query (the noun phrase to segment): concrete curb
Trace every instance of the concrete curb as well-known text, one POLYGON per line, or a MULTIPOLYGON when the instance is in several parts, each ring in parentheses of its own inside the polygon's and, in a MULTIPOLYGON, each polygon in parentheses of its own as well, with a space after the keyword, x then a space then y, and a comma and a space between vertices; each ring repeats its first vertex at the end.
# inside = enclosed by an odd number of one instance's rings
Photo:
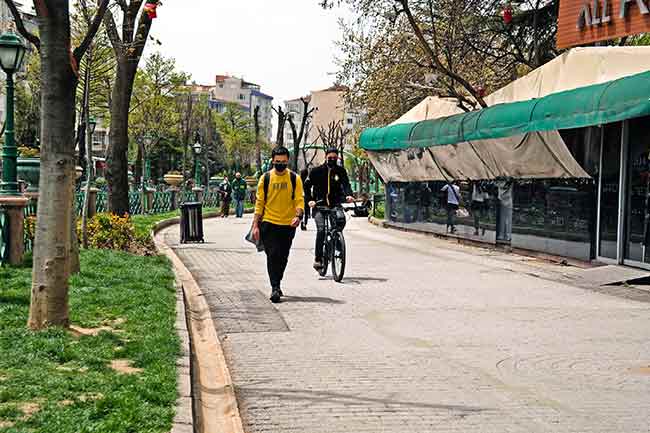
MULTIPOLYGON (((231 376, 225 358, 208 306, 201 289, 189 271, 172 249, 164 241, 158 234, 161 230, 178 223, 180 218, 176 217, 158 223, 152 230, 156 247, 160 253, 166 255, 173 264, 183 303, 183 313, 188 312, 186 329, 188 338, 189 368, 185 369, 181 363, 185 362, 186 357, 179 358, 179 387, 180 397, 172 433, 200 432, 205 433, 245 433, 239 411, 231 376), (189 400, 190 423, 186 423, 188 410, 184 396, 188 383, 192 385, 189 400)), ((216 217, 218 213, 208 213, 203 218, 216 217)), ((180 314, 177 319, 177 326, 182 319, 180 314)))

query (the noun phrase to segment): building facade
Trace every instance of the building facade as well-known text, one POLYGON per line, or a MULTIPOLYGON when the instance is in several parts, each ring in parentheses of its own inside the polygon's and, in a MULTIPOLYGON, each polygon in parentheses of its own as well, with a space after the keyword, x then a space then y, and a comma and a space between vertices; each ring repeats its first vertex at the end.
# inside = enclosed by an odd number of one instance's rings
POLYGON ((272 107, 273 97, 262 92, 261 87, 257 84, 249 82, 241 78, 224 75, 216 75, 216 85, 211 88, 209 102, 211 108, 216 110, 222 114, 225 110, 227 104, 237 104, 243 111, 248 112, 252 118, 256 107, 259 107, 260 135, 270 142, 272 140, 273 120, 273 114, 272 107))

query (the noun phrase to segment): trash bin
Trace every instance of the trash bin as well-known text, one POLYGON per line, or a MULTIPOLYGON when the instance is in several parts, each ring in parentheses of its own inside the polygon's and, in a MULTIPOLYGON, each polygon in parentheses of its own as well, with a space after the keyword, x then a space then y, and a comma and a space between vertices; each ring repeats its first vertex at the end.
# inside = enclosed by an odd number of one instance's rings
POLYGON ((180 205, 181 213, 180 229, 181 231, 181 243, 196 242, 204 243, 202 212, 202 203, 198 202, 187 202, 180 205))

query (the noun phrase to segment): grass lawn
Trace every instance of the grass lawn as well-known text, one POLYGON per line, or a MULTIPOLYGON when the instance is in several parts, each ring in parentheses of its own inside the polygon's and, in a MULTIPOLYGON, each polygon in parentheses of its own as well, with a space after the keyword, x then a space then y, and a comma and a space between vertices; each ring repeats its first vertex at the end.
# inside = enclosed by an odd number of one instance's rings
MULTIPOLYGON (((73 325, 85 328, 104 328, 96 335, 76 336, 63 328, 34 333, 26 329, 31 279, 31 268, 0 268, 0 407, 0 433, 32 432, 57 433, 170 432, 177 395, 175 362, 179 354, 179 343, 175 330, 175 296, 172 271, 169 263, 164 257, 140 257, 114 251, 90 250, 81 254, 82 273, 71 280, 70 299, 70 316, 73 325), (121 360, 134 369, 131 374, 121 373, 111 368, 111 362, 121 360)), ((151 222, 140 221, 139 230, 150 230, 151 222)))

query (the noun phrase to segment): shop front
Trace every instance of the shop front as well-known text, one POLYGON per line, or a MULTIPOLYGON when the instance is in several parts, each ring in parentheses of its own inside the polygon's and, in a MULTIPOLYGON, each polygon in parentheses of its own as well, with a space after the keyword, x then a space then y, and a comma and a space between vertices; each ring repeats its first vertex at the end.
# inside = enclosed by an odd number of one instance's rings
POLYGON ((467 211, 454 213, 455 235, 491 244, 504 243, 513 247, 567 257, 650 268, 650 158, 650 73, 643 73, 602 84, 550 95, 536 100, 499 105, 476 112, 364 131, 360 143, 369 153, 375 167, 387 184, 387 220, 397 224, 416 224, 438 233, 449 233, 446 196, 442 190, 450 181, 460 185, 461 205, 467 211), (478 207, 474 199, 477 186, 485 193, 483 204, 478 207))

